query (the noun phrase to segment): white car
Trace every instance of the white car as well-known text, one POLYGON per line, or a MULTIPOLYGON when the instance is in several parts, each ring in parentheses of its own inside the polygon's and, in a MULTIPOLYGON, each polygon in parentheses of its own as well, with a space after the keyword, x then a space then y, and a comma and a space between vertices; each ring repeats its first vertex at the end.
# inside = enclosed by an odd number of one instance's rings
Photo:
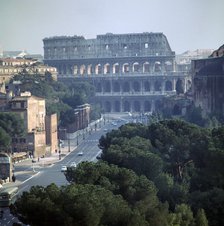
POLYGON ((67 170, 67 166, 62 166, 61 168, 61 172, 66 172, 67 170))
POLYGON ((70 167, 75 167, 76 169, 77 165, 75 162, 74 163, 73 161, 70 165, 70 167))
POLYGON ((83 156, 83 152, 81 150, 79 153, 78 151, 78 156, 83 156))

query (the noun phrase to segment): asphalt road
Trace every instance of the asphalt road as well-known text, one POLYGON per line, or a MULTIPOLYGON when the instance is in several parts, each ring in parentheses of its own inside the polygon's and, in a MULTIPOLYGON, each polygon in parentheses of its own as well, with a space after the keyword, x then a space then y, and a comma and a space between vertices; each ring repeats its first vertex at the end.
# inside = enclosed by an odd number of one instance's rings
MULTIPOLYGON (((77 164, 83 161, 97 161, 96 157, 100 154, 101 151, 98 146, 99 140, 102 135, 105 134, 111 130, 117 128, 123 124, 130 122, 130 116, 126 115, 117 115, 113 114, 113 120, 111 120, 111 116, 109 116, 103 120, 98 128, 90 133, 86 133, 85 136, 79 136, 79 144, 77 147, 77 139, 70 140, 71 152, 67 155, 60 161, 56 162, 49 167, 46 167, 43 163, 43 166, 37 166, 33 165, 35 172, 31 171, 31 165, 25 163, 15 167, 15 171, 23 172, 21 174, 17 174, 17 178, 22 182, 19 186, 19 195, 25 191, 29 191, 32 186, 40 185, 44 187, 54 183, 58 186, 62 186, 68 184, 66 179, 64 173, 61 172, 61 167, 65 165, 65 166, 69 166, 73 161, 77 164), (78 153, 80 152, 84 154, 80 156, 78 153)), ((11 215, 8 208, 4 208, 4 214, 2 219, 0 219, 0 226, 9 226, 13 224, 13 222, 18 222, 18 219, 11 215)))

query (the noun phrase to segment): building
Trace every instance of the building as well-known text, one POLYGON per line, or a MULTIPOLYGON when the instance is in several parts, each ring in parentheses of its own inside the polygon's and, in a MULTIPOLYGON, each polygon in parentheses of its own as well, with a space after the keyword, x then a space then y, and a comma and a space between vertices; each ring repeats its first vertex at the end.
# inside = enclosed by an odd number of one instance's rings
POLYGON ((38 61, 34 59, 16 58, 17 59, 11 58, 0 58, 0 84, 4 83, 5 84, 9 82, 14 76, 15 75, 21 73, 33 74, 37 74, 41 75, 45 77, 47 73, 50 73, 53 79, 57 81, 57 72, 56 68, 45 65, 42 63, 36 62, 38 61))
POLYGON ((196 106, 200 106, 202 109, 204 114, 216 114, 223 117, 224 115, 224 70, 224 45, 217 50, 213 52, 209 58, 201 59, 192 61, 192 67, 193 91, 194 101, 196 106))
POLYGON ((57 114, 54 114, 50 115, 46 115, 45 121, 46 137, 46 145, 51 149, 48 151, 46 151, 46 154, 49 155, 55 151, 58 147, 58 133, 57 114))
POLYGON ((70 37, 64 36, 47 38, 43 39, 44 47, 44 62, 49 65, 57 68, 58 72, 58 79, 64 82, 68 82, 72 80, 89 82, 95 87, 96 93, 95 102, 100 104, 104 112, 125 112, 129 111, 136 112, 149 112, 155 110, 159 107, 162 97, 176 94, 176 90, 177 86, 181 86, 184 92, 189 88, 190 84, 191 78, 187 72, 179 71, 176 70, 175 54, 171 49, 166 37, 163 33, 146 33, 116 34, 108 33, 104 35, 99 35, 94 39, 86 39, 81 36, 76 36, 70 37))
POLYGON ((70 124, 67 129, 67 132, 70 133, 74 133, 76 131, 81 130, 88 127, 88 126, 90 122, 90 116, 91 108, 89 104, 82 104, 84 105, 79 105, 75 110, 74 108, 74 112, 75 118, 74 123, 70 124))
POLYGON ((10 100, 9 105, 9 111, 20 115, 20 117, 24 120, 25 128, 27 135, 26 137, 18 137, 13 138, 12 152, 17 152, 26 151, 31 153, 35 157, 39 157, 45 155, 46 149, 46 143, 45 120, 46 115, 45 104, 45 100, 41 98, 33 96, 28 92, 24 93, 21 93, 20 96, 16 96, 10 100))

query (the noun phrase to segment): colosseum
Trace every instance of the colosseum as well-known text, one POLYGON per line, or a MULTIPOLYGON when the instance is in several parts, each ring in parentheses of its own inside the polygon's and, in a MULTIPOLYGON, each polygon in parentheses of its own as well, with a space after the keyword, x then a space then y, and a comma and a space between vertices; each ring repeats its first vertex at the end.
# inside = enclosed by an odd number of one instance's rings
POLYGON ((104 112, 150 112, 159 108, 161 99, 165 96, 175 95, 177 87, 181 87, 184 92, 188 89, 190 79, 187 72, 178 71, 175 59, 175 52, 171 48, 166 37, 163 33, 147 33, 116 34, 108 33, 104 35, 99 35, 94 39, 86 39, 82 36, 58 36, 43 39, 44 47, 44 62, 49 65, 57 68, 58 72, 58 78, 60 81, 67 82, 71 79, 88 82, 94 85, 96 93, 95 102, 100 104, 104 112))

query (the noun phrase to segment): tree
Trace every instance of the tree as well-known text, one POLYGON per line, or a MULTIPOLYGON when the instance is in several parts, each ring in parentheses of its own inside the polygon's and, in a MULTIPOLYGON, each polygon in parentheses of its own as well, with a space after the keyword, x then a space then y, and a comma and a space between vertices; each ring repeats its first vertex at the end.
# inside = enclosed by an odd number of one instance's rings
POLYGON ((0 125, 9 135, 11 137, 19 136, 23 136, 25 133, 24 123, 20 116, 14 113, 0 113, 0 125))
POLYGON ((207 221, 206 215, 204 209, 199 209, 197 212, 195 222, 196 220, 196 226, 207 226, 209 225, 208 223, 208 219, 207 221))
POLYGON ((54 185, 51 185, 45 188, 40 186, 32 187, 30 192, 24 192, 21 197, 19 197, 14 206, 11 207, 11 211, 15 214, 19 215, 22 222, 36 226, 39 225, 59 225, 63 226, 74 225, 84 225, 88 226, 107 225, 127 225, 134 226, 133 221, 137 225, 148 225, 144 218, 140 218, 138 212, 132 210, 120 195, 115 195, 111 192, 99 186, 87 184, 83 185, 78 184, 76 185, 71 185, 59 188, 54 185))
POLYGON ((188 205, 184 204, 179 204, 181 205, 177 205, 175 209, 176 219, 176 224, 182 226, 190 226, 194 225, 194 223, 193 212, 192 212, 190 207, 188 205))
POLYGON ((3 151, 8 151, 9 148, 11 144, 11 139, 8 133, 6 133, 6 131, 2 128, 0 126, 0 152, 3 151))

